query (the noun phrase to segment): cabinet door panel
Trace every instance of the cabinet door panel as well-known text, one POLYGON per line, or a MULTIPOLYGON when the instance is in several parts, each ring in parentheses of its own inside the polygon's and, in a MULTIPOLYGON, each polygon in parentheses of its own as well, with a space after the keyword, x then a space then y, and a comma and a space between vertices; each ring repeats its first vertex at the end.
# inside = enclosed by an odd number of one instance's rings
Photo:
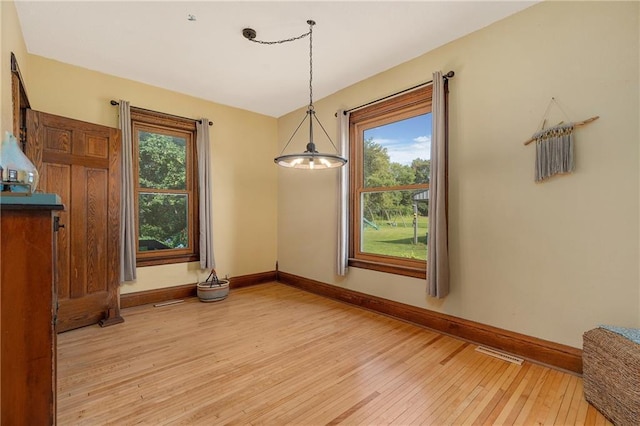
MULTIPOLYGON (((66 224, 69 223, 69 206, 67 209, 58 213, 59 217, 59 223, 64 224, 65 228, 59 228, 57 235, 57 275, 58 295, 61 299, 65 299, 69 297, 70 285, 70 240, 66 224)), ((70 200, 71 178, 71 166, 63 164, 50 164, 46 163, 39 169, 43 171, 40 183, 40 188, 47 188, 46 192, 58 194, 64 202, 70 200)))
POLYGON ((44 425, 55 424, 55 376, 55 358, 56 338, 53 320, 55 303, 54 286, 54 236, 51 210, 10 210, 3 207, 0 228, 0 244, 2 248, 0 313, 2 328, 1 351, 1 383, 0 424, 5 425, 44 425))

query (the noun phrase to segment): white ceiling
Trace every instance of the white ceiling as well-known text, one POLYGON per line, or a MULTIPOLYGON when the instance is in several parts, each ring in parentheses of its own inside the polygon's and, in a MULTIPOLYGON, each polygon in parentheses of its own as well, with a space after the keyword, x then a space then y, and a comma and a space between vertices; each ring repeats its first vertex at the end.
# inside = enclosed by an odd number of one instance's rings
POLYGON ((309 104, 309 38, 278 45, 263 45, 250 42, 241 35, 243 27, 251 27, 257 31, 257 39, 272 41, 298 36, 308 31, 307 19, 318 22, 313 31, 313 86, 314 100, 320 99, 352 84, 404 62, 528 7, 537 1, 280 1, 135 1, 43 1, 17 0, 16 5, 28 52, 78 66, 176 91, 223 104, 277 117, 309 104), (196 16, 196 21, 188 21, 188 14, 196 16))

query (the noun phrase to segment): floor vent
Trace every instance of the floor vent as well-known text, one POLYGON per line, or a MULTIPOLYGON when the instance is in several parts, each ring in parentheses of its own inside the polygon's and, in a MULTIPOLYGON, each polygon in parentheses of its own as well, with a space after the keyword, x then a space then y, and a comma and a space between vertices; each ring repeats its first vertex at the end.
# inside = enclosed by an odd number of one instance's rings
POLYGON ((496 358, 516 364, 521 365, 524 360, 515 356, 498 351, 494 349, 480 346, 475 349, 477 351, 496 358))

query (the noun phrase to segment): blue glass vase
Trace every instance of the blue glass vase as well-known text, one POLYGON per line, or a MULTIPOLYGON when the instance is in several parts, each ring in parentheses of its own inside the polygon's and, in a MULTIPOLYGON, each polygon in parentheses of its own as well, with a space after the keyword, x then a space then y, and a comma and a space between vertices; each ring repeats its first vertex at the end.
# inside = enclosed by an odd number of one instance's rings
POLYGON ((36 168, 33 164, 21 150, 14 135, 7 131, 0 146, 0 168, 2 179, 1 189, 4 191, 27 193, 33 193, 36 189, 39 179, 39 174, 36 168))

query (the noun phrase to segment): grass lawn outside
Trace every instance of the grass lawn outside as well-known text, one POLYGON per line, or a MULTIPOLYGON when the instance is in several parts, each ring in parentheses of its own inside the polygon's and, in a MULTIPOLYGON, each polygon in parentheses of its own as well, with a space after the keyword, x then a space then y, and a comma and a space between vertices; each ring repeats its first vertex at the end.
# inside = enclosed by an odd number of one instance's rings
POLYGON ((424 216, 418 216, 417 224, 418 244, 413 244, 414 233, 412 216, 394 218, 393 222, 378 220, 374 222, 378 229, 373 226, 365 225, 362 235, 363 240, 362 245, 364 253, 378 254, 420 260, 426 260, 427 252, 427 243, 428 217, 424 216))

